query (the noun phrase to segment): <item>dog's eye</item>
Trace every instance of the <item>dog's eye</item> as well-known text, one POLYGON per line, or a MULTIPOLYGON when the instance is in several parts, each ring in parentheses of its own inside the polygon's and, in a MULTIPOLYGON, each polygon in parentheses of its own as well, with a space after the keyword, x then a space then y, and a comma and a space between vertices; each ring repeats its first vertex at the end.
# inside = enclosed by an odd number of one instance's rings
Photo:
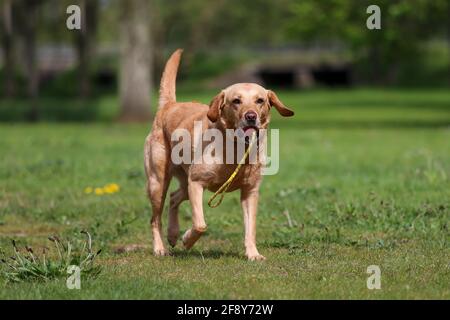
POLYGON ((241 100, 237 98, 233 100, 232 103, 237 105, 241 104, 241 100))
POLYGON ((259 97, 256 101, 257 104, 263 104, 264 103, 264 99, 260 98, 259 97))

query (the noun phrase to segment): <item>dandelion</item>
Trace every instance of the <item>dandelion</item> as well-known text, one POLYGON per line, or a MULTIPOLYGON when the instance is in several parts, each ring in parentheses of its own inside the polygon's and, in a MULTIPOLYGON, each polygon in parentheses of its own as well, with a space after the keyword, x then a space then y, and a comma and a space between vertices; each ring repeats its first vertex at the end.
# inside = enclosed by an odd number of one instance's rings
POLYGON ((87 194, 95 193, 93 194, 98 195, 112 194, 120 191, 120 188, 118 184, 114 183, 110 183, 102 187, 97 187, 93 188, 91 187, 87 187, 84 189, 84 193, 87 194))
POLYGON ((105 186, 104 185, 103 191, 106 193, 110 194, 118 192, 120 189, 120 188, 117 184, 113 183, 109 184, 105 186))
POLYGON ((84 193, 87 194, 89 194, 93 192, 93 188, 91 187, 87 187, 84 189, 84 193))

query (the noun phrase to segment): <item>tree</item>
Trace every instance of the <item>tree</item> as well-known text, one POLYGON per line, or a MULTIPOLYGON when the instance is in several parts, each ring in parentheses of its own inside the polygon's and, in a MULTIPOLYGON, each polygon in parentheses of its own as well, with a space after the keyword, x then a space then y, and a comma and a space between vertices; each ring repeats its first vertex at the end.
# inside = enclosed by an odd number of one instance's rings
POLYGON ((81 0, 80 6, 82 13, 81 23, 82 25, 80 31, 75 32, 75 40, 78 57, 78 67, 79 89, 80 98, 86 98, 91 94, 90 71, 90 61, 92 61, 94 39, 95 39, 97 28, 98 2, 97 0, 81 0))
POLYGON ((13 25, 12 2, 11 0, 4 0, 1 13, 3 18, 2 21, 2 44, 4 55, 4 62, 3 60, 5 77, 4 84, 4 93, 6 97, 12 97, 15 93, 14 68, 15 64, 14 53, 14 46, 13 25))
POLYGON ((30 101, 30 110, 27 117, 29 121, 37 121, 39 117, 38 100, 37 102, 39 86, 39 75, 37 66, 36 33, 38 25, 38 7, 42 1, 38 0, 23 0, 22 6, 23 5, 20 22, 22 26, 22 30, 24 38, 25 48, 25 58, 26 72, 28 80, 27 94, 30 101))
POLYGON ((122 121, 144 121, 149 119, 151 115, 150 110, 151 98, 150 100, 151 80, 151 48, 149 18, 149 0, 120 0, 121 17, 120 20, 120 44, 121 48, 120 69, 120 80, 119 87, 120 95, 121 113, 120 117, 122 121))
POLYGON ((425 41, 436 37, 443 36, 448 28, 448 0, 410 0, 406 1, 390 0, 380 0, 375 3, 381 8, 381 30, 369 30, 366 26, 366 20, 369 16, 365 9, 374 2, 367 0, 356 1, 350 0, 327 0, 325 1, 292 1, 288 7, 290 12, 284 22, 284 28, 290 39, 299 39, 325 43, 336 42, 343 43, 349 47, 354 56, 354 60, 361 66, 366 66, 372 83, 388 84, 396 81, 399 65, 407 61, 412 65, 417 64, 413 61, 420 57, 421 46, 425 41))

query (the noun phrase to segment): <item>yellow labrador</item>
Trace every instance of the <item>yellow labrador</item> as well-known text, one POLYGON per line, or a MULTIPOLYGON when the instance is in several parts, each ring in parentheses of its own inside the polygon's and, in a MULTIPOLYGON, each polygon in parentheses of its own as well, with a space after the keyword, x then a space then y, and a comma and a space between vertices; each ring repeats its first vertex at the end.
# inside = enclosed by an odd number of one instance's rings
MULTIPOLYGON (((241 83, 230 86, 220 92, 209 105, 193 102, 177 102, 175 94, 176 76, 182 52, 180 48, 172 54, 167 63, 161 79, 159 105, 159 109, 155 117, 151 132, 146 139, 144 152, 148 194, 152 208, 151 226, 153 235, 153 249, 156 256, 168 254, 162 239, 162 224, 161 219, 166 193, 171 179, 174 175, 179 181, 179 189, 170 194, 168 241, 174 247, 179 236, 178 207, 185 200, 189 200, 192 208, 192 227, 186 231, 182 238, 185 248, 190 249, 207 229, 203 211, 203 191, 207 189, 214 192, 228 179, 236 167, 239 160, 232 164, 226 164, 225 158, 222 163, 209 164, 203 163, 184 163, 176 164, 171 160, 172 150, 177 143, 171 138, 176 130, 183 129, 190 133, 194 132, 194 123, 201 123, 202 130, 216 129, 223 133, 228 129, 240 129, 247 133, 267 128, 270 120, 270 110, 273 106, 283 116, 289 117, 295 114, 282 103, 274 92, 253 83, 241 83)), ((245 229, 245 253, 249 260, 261 260, 265 259, 258 251, 256 245, 256 219, 259 189, 261 181, 261 164, 245 163, 230 186, 228 191, 240 190, 245 229)))

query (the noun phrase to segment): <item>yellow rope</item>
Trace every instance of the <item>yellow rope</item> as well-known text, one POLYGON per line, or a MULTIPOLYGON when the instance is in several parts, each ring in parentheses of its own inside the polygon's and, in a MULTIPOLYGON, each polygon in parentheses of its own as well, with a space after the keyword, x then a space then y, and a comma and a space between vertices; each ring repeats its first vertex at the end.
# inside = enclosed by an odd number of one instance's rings
POLYGON ((251 142, 250 142, 249 146, 243 156, 243 157, 234 171, 224 184, 214 193, 208 201, 208 205, 209 207, 214 208, 218 207, 221 203, 224 197, 226 192, 238 173, 240 169, 245 162, 250 152, 250 151, 254 144, 256 140, 256 135, 257 134, 253 133, 251 142), (219 195, 221 195, 221 196, 218 201, 214 204, 212 204, 213 200, 219 195))

